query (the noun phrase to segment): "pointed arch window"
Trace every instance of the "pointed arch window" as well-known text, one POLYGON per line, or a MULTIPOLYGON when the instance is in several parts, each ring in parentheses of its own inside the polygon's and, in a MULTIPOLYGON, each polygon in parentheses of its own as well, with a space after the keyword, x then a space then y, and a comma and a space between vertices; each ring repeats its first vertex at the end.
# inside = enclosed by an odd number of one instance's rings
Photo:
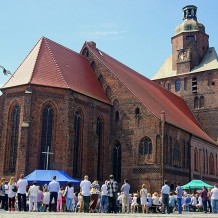
POLYGON ((172 138, 170 135, 169 140, 169 165, 172 165, 172 138))
POLYGON ((11 114, 10 135, 9 153, 9 173, 14 173, 16 169, 17 152, 18 148, 18 143, 19 131, 20 113, 20 106, 18 105, 16 105, 12 110, 11 114))
POLYGON ((97 149, 97 179, 100 180, 102 179, 103 175, 103 119, 100 117, 98 117, 97 120, 96 131, 98 140, 97 149))
POLYGON ((82 116, 80 111, 76 111, 74 118, 74 141, 73 158, 73 176, 78 177, 82 176, 81 175, 81 153, 82 147, 81 149, 82 127, 82 116))
POLYGON ((53 129, 54 113, 53 107, 49 104, 43 108, 42 115, 42 120, 41 145, 40 165, 39 168, 42 169, 51 169, 52 167, 51 155, 44 153, 41 152, 53 151, 51 150, 53 149, 52 147, 53 129), (48 155, 48 159, 47 160, 47 155, 48 155))
POLYGON ((199 108, 199 99, 200 98, 196 97, 194 99, 194 107, 195 109, 199 108))
POLYGON ((196 147, 194 150, 194 170, 197 171, 198 171, 198 152, 196 147))
POLYGON ((186 169, 189 169, 190 161, 191 161, 189 157, 190 157, 191 153, 190 155, 190 145, 188 141, 186 144, 186 169))
POLYGON ((182 159, 182 166, 185 170, 186 166, 186 158, 188 158, 186 155, 186 144, 184 140, 183 142, 183 146, 182 159))
POLYGON ((150 138, 146 136, 147 137, 145 137, 140 141, 139 148, 139 155, 142 156, 151 155, 152 153, 152 143, 150 138))
POLYGON ((206 165, 205 163, 206 170, 206 174, 208 174, 208 152, 206 148, 206 165))
POLYGON ((214 175, 215 175, 215 167, 214 169, 215 164, 214 157, 212 153, 210 153, 209 160, 209 174, 214 175))
POLYGON ((203 108, 204 106, 204 97, 202 96, 200 96, 199 103, 199 108, 203 108))
POLYGON ((205 173, 205 150, 203 148, 203 173, 205 173))
POLYGON ((181 84, 180 80, 176 80, 175 85, 175 91, 178 92, 181 90, 181 84))
POLYGON ((174 143, 173 156, 173 166, 175 166, 179 167, 180 165, 179 161, 180 163, 180 145, 177 139, 175 145, 174 143))
POLYGON ((169 146, 168 141, 168 137, 166 134, 165 139, 165 149, 166 147, 165 152, 165 163, 168 164, 169 162, 169 146))
POLYGON ((120 183, 121 181, 121 157, 122 159, 121 154, 121 145, 119 141, 115 141, 113 151, 113 174, 116 181, 120 183))
POLYGON ((171 90, 171 83, 168 83, 167 87, 170 92, 171 90))

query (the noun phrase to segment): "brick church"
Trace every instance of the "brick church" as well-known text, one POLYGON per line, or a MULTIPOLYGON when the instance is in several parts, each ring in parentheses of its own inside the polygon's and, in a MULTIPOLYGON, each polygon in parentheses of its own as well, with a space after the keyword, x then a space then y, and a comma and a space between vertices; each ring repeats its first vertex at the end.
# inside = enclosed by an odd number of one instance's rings
POLYGON ((0 98, 1 111, 0 118, 0 146, 1 152, 0 175, 8 176, 13 175, 17 176, 21 173, 28 174, 37 169, 51 169, 64 170, 72 177, 82 179, 85 174, 89 175, 90 180, 96 179, 102 182, 108 178, 110 174, 114 174, 116 180, 122 183, 124 178, 128 178, 133 190, 139 189, 144 182, 150 192, 159 191, 164 179, 168 179, 173 190, 178 179, 184 184, 192 179, 202 179, 210 184, 216 182, 218 177, 218 146, 217 142, 218 136, 218 91, 216 87, 216 82, 218 78, 218 68, 217 55, 214 48, 209 47, 208 38, 203 25, 198 23, 196 15, 197 7, 191 5, 183 8, 184 16, 182 24, 176 28, 176 32, 172 39, 172 54, 151 81, 123 64, 99 49, 95 42, 85 42, 79 54, 43 36, 37 43, 1 90, 3 94, 0 98))

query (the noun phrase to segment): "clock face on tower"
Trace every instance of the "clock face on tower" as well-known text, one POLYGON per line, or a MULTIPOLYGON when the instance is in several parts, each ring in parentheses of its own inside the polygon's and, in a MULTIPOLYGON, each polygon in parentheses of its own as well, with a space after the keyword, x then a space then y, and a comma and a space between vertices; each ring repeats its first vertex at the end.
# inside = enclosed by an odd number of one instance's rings
POLYGON ((187 51, 182 51, 180 52, 179 52, 178 56, 178 60, 183 61, 187 60, 188 59, 188 55, 187 51))

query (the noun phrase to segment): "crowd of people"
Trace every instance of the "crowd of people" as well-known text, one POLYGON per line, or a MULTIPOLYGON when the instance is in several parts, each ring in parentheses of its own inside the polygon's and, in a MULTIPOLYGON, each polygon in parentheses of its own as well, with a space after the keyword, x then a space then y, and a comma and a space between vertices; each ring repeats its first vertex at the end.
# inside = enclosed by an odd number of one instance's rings
POLYGON ((9 211, 32 211, 41 212, 52 211, 57 212, 59 211, 93 213, 97 212, 106 213, 135 213, 139 212, 144 213, 166 213, 181 213, 184 211, 201 211, 205 213, 218 213, 218 184, 215 184, 213 189, 208 189, 205 187, 195 193, 188 194, 177 181, 177 186, 174 192, 171 191, 167 181, 164 182, 164 184, 159 192, 149 193, 145 184, 142 184, 141 189, 135 193, 130 193, 131 187, 127 178, 119 190, 118 185, 112 174, 101 187, 97 180, 91 183, 87 175, 83 179, 80 184, 80 190, 76 192, 71 182, 68 182, 65 187, 61 187, 55 176, 53 178, 51 182, 42 186, 38 185, 36 181, 29 186, 28 183, 23 174, 21 174, 19 179, 16 183, 15 177, 11 177, 7 182, 3 177, 0 182, 0 208, 9 211))

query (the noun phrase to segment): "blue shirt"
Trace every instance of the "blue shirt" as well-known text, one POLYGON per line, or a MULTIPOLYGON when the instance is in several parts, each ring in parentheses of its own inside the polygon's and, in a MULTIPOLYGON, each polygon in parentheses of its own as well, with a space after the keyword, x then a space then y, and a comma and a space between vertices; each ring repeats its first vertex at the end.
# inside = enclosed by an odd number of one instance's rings
POLYGON ((130 185, 127 183, 123 184, 123 186, 121 188, 121 193, 122 191, 125 196, 129 196, 130 185))
POLYGON ((181 186, 177 186, 176 190, 177 196, 177 198, 182 198, 183 190, 181 186))
POLYGON ((57 180, 53 180, 49 183, 48 188, 49 192, 58 192, 60 190, 60 186, 59 182, 55 181, 57 180))

